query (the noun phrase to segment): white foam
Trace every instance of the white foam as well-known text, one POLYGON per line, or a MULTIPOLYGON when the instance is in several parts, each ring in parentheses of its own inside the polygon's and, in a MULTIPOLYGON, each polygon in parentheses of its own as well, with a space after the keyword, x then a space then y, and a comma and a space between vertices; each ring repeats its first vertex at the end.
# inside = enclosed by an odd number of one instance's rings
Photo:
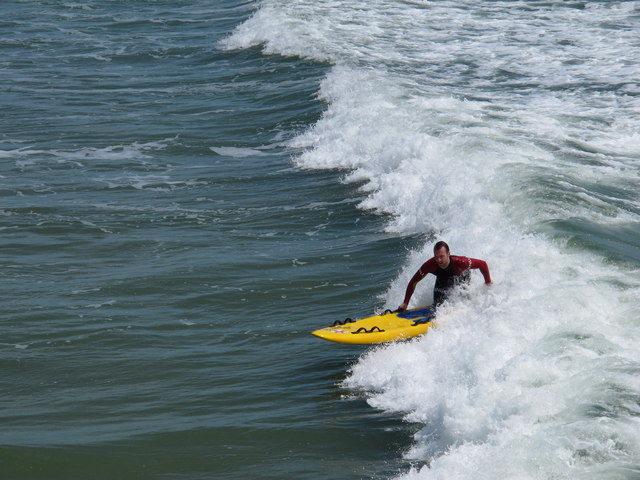
MULTIPOLYGON (((477 274, 464 299, 459 298, 439 312, 439 328, 419 340, 372 349, 354 365, 344 386, 364 393, 373 407, 403 414, 407 420, 423 425, 406 457, 423 465, 403 476, 411 479, 624 478, 625 468, 637 469, 640 446, 639 382, 640 358, 634 339, 640 338, 640 271, 637 265, 610 261, 606 253, 569 247, 547 236, 547 225, 556 221, 582 222, 605 230, 615 225, 639 224, 637 126, 640 120, 640 105, 631 83, 639 74, 640 45, 633 27, 634 2, 527 4, 508 2, 368 2, 272 0, 262 2, 260 10, 223 43, 228 49, 263 45, 265 52, 307 57, 335 64, 321 85, 319 96, 328 106, 321 120, 289 144, 300 151, 295 163, 302 168, 344 168, 346 182, 363 182, 364 210, 390 214, 387 230, 403 234, 424 233, 429 239, 419 251, 411 252, 382 297, 389 308, 399 305, 408 279, 430 254, 434 238, 445 238, 456 253, 488 260, 496 284, 486 289, 477 274)), ((432 279, 423 280, 413 298, 414 306, 430 302, 432 279)))
POLYGON ((135 142, 130 145, 116 145, 104 147, 88 147, 73 149, 55 149, 45 150, 28 147, 6 150, 0 150, 0 158, 7 159, 15 159, 18 166, 24 167, 36 164, 40 162, 53 160, 59 163, 65 163, 82 165, 82 162, 134 160, 149 158, 147 151, 164 149, 176 139, 167 139, 163 141, 141 143, 135 142))
POLYGON ((267 154, 257 149, 250 148, 232 147, 210 147, 210 151, 211 150, 219 155, 224 156, 229 156, 235 158, 243 158, 253 156, 262 156, 267 154))

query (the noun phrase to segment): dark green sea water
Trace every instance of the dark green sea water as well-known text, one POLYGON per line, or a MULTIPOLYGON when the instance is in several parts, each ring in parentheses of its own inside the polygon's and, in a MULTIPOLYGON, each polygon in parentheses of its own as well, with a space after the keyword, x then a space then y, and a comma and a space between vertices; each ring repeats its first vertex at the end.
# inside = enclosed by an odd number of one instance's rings
MULTIPOLYGON (((68 2, 11 0, 0 4, 0 231, 4 297, 0 313, 0 479, 204 479, 517 478, 635 478, 640 475, 638 317, 640 280, 638 107, 638 41, 630 40, 640 18, 639 2, 515 2, 468 2, 468 12, 453 3, 375 1, 356 5, 340 2, 146 1, 68 2), (408 278, 428 255, 434 239, 445 236, 461 254, 488 258, 496 284, 489 293, 473 288, 469 303, 443 311, 441 331, 419 342, 376 349, 328 344, 308 335, 310 331, 345 317, 361 316, 399 304, 408 278), (584 320, 595 312, 604 329, 584 320), (455 27, 451 34, 439 29, 445 20, 455 27), (598 46, 591 59, 577 53, 598 46)), ((427 280, 414 301, 430 302, 427 280)))
POLYGON ((358 351, 317 347, 307 332, 339 314, 372 309, 385 281, 402 257, 405 240, 380 233, 381 220, 358 213, 354 205, 362 198, 356 187, 340 184, 338 174, 294 170, 284 141, 318 119, 324 106, 314 97, 326 65, 261 55, 260 51, 224 52, 215 43, 251 14, 251 4, 124 2, 66 5, 53 2, 12 2, 3 6, 2 241, 5 299, 2 309, 2 419, 0 461, 3 478, 342 478, 393 471, 398 454, 388 444, 409 442, 397 420, 373 412, 360 400, 344 400, 338 383, 358 351))

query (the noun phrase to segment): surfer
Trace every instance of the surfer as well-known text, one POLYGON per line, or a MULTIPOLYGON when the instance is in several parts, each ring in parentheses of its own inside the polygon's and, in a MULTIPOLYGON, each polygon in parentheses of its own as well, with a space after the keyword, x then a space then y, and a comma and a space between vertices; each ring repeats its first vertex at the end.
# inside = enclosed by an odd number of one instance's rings
POLYGON ((399 311, 405 311, 413 294, 417 284, 429 273, 434 274, 436 278, 434 289, 434 305, 439 305, 445 300, 448 294, 453 287, 460 284, 467 284, 470 280, 470 269, 480 269, 481 272, 487 285, 492 283, 491 277, 487 263, 482 260, 461 256, 454 256, 450 255, 450 249, 446 242, 440 241, 434 245, 434 257, 425 262, 415 274, 410 281, 407 287, 403 303, 398 308, 399 311))

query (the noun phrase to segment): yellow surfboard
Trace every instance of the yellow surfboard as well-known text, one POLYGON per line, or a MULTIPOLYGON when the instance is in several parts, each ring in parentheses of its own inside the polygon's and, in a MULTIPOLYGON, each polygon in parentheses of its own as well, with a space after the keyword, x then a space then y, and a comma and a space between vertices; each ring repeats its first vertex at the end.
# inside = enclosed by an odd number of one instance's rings
POLYGON ((433 326, 433 319, 436 311, 433 305, 405 311, 401 313, 388 311, 382 314, 354 321, 350 319, 336 322, 331 326, 316 330, 310 333, 322 339, 339 343, 354 344, 365 344, 380 343, 413 337, 426 333, 429 328, 433 326))

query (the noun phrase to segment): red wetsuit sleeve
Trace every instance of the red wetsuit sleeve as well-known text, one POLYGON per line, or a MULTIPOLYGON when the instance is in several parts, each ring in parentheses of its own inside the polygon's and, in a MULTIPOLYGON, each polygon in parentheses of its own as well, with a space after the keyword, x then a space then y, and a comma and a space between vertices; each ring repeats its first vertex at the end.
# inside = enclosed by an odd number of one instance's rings
POLYGON ((437 265, 434 258, 432 258, 424 263, 418 271, 414 275, 407 286, 405 296, 403 303, 408 305, 417 285, 426 275, 430 273, 435 274, 436 272, 437 265))
POLYGON ((483 260, 466 257, 460 257, 462 256, 454 257, 452 255, 451 259, 456 262, 455 263, 456 274, 460 274, 466 270, 471 269, 479 269, 484 277, 485 283, 489 284, 492 282, 489 269, 487 263, 483 260))
POLYGON ((476 269, 480 269, 481 272, 484 278, 486 284, 492 283, 492 282, 489 269, 487 264, 485 261, 477 259, 471 259, 472 261, 472 268, 476 269))

